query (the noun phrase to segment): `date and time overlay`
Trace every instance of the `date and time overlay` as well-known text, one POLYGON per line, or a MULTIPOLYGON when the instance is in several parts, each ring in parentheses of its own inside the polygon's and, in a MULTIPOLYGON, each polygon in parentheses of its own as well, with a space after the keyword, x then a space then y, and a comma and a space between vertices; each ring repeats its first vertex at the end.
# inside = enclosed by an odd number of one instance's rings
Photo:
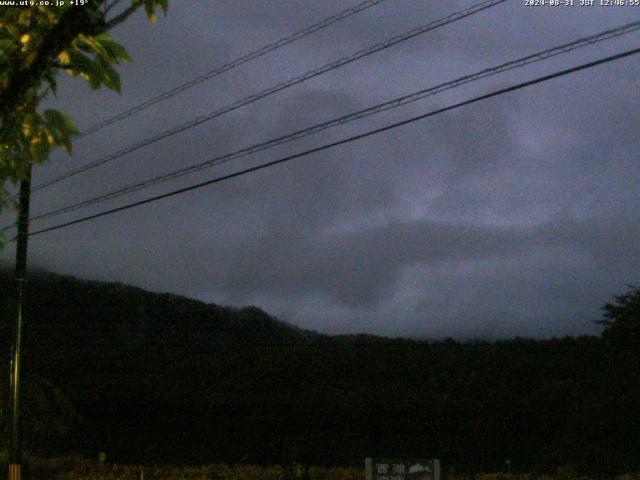
POLYGON ((640 0, 524 0, 524 7, 576 7, 574 6, 583 7, 640 7, 640 0))
MULTIPOLYGON (((524 7, 640 7, 640 0, 522 0, 524 7)), ((89 4, 91 0, 15 0, 11 1, 0 1, 0 6, 50 6, 55 7, 72 5, 73 6, 81 6, 89 4)))

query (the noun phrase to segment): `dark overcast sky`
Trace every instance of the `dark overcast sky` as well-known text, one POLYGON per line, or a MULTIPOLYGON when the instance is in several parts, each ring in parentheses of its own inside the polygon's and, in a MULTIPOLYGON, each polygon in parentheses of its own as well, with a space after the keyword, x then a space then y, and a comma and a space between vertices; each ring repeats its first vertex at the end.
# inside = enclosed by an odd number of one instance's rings
MULTIPOLYGON (((225 305, 256 305, 296 325, 328 333, 368 332, 382 335, 468 338, 545 337, 594 333, 600 305, 640 281, 640 134, 640 61, 633 57, 463 108, 386 133, 210 187, 30 239, 30 262, 51 270, 87 278, 118 281, 156 291, 167 291, 225 305)), ((640 7, 526 7, 523 0, 512 1, 386 50, 282 92, 33 195, 34 214, 261 141, 485 68, 640 18, 640 7)), ((122 67, 123 95, 107 91, 91 92, 81 80, 64 80, 55 107, 73 115, 81 129, 358 2, 329 0, 172 0, 168 17, 151 26, 142 15, 112 32, 128 48, 135 62, 122 67)), ((72 160, 61 155, 34 171, 34 184, 296 75, 473 4, 465 0, 390 0, 221 76, 76 143, 72 160)), ((640 45, 636 33, 477 83, 411 105, 101 205, 32 225, 43 227, 199 181, 383 125, 541 75, 640 45)), ((13 246, 2 255, 12 259, 13 246)))

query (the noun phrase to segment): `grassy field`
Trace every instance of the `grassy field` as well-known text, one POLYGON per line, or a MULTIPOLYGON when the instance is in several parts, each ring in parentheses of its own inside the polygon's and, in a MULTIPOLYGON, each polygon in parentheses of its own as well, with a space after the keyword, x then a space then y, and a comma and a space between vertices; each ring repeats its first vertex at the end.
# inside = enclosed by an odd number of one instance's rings
MULTIPOLYGON (((192 467, 183 467, 152 465, 143 466, 123 465, 115 465, 101 466, 92 461, 76 457, 66 457, 50 459, 29 459, 26 472, 23 476, 24 480, 238 480, 364 480, 364 469, 353 467, 327 467, 311 466, 307 471, 283 466, 231 465, 220 464, 192 467)), ((563 467, 556 470, 555 474, 515 474, 509 475, 502 473, 468 475, 445 469, 442 475, 442 480, 590 480, 590 477, 577 475, 570 467, 563 467)), ((627 474, 614 477, 611 480, 640 480, 640 474, 627 474)), ((6 476, 6 463, 0 474, 6 476)))
MULTIPOLYGON (((296 480, 300 479, 309 480, 364 480, 364 473, 363 469, 345 467, 310 467, 306 476, 303 472, 296 472, 293 468, 280 466, 231 465, 221 464, 192 467, 184 467, 149 465, 145 466, 119 465, 102 466, 89 461, 77 458, 59 458, 57 459, 39 459, 30 461, 24 476, 24 480, 166 480, 296 480)), ((0 475, 6 475, 6 466, 0 475)))

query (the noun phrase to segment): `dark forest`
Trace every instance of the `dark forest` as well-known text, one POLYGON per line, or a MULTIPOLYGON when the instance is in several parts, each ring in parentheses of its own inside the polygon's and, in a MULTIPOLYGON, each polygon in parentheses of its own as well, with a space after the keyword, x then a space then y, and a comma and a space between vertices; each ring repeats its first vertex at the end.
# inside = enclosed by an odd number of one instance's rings
MULTIPOLYGON (((24 437, 27 450, 40 455, 80 454, 93 457, 103 450, 116 462, 194 464, 220 462, 257 463, 360 464, 365 456, 426 456, 470 470, 499 471, 508 458, 514 470, 529 471, 567 464, 598 472, 628 471, 640 467, 640 356, 638 348, 638 290, 632 290, 603 309, 603 336, 536 340, 518 338, 504 341, 431 341, 384 338, 366 335, 327 336, 293 327, 254 307, 228 308, 167 294, 156 294, 120 284, 89 281, 38 271, 30 277, 24 332, 24 437)), ((7 372, 13 319, 11 296, 2 294, 3 371, 7 372)), ((1 292, 13 291, 9 271, 1 273, 1 292)), ((6 430, 8 381, 2 387, 3 424, 6 430)))

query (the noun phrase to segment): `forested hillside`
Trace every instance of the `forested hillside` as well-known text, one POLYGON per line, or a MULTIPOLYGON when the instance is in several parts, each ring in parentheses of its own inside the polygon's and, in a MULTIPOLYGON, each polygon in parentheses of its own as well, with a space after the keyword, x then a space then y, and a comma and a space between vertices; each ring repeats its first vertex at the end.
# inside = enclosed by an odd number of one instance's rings
MULTIPOLYGON (((288 326, 256 308, 231 309, 166 294, 157 294, 118 284, 87 281, 42 272, 31 276, 25 324, 25 407, 27 448, 47 455, 74 451, 92 456, 104 449, 113 461, 143 463, 197 463, 228 462, 275 463, 298 461, 320 464, 360 463, 365 456, 427 456, 472 469, 501 469, 507 457, 515 470, 574 464, 602 470, 626 470, 640 467, 640 372, 637 348, 593 336, 539 341, 520 339, 490 343, 430 342, 359 335, 330 337, 288 326)), ((10 295, 3 295, 3 359, 8 359, 12 323, 10 295)), ((12 289, 8 271, 0 278, 2 293, 12 289)))

